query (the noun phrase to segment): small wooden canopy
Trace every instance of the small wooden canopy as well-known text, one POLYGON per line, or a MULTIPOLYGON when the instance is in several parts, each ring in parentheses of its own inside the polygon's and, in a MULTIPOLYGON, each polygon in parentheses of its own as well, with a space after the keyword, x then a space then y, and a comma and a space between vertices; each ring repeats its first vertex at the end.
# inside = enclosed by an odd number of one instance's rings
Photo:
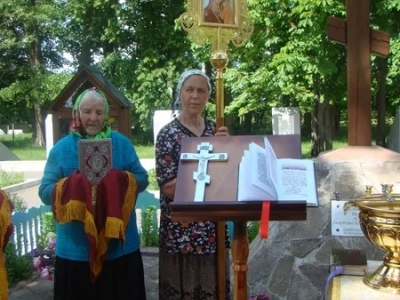
POLYGON ((78 96, 86 89, 91 87, 95 87, 102 91, 105 95, 107 97, 110 108, 109 115, 116 120, 112 125, 112 129, 120 132, 131 139, 131 114, 132 104, 112 83, 107 80, 99 70, 91 66, 84 65, 79 69, 77 73, 63 89, 50 106, 50 110, 53 116, 52 118, 53 124, 53 143, 57 142, 62 137, 69 133, 69 128, 72 117, 72 108, 78 96))

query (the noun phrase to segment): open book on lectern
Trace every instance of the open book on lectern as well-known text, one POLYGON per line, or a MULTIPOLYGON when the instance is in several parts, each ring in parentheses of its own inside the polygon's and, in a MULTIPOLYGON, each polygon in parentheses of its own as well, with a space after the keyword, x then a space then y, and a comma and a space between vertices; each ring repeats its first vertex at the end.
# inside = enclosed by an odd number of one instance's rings
POLYGON ((313 160, 302 159, 282 158, 278 159, 267 137, 264 137, 265 148, 262 147, 255 143, 249 143, 249 150, 244 150, 244 154, 239 165, 238 178, 238 201, 262 201, 266 200, 275 201, 306 201, 308 206, 318 206, 318 202, 314 166, 313 160))

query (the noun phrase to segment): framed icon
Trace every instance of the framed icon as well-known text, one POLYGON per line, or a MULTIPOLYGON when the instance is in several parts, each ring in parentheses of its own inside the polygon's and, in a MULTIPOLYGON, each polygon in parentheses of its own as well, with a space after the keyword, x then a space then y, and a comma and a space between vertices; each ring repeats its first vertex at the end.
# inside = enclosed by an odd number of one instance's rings
POLYGON ((239 18, 238 13, 239 13, 237 0, 200 0, 199 15, 199 26, 216 27, 225 27, 238 28, 238 22, 239 18))

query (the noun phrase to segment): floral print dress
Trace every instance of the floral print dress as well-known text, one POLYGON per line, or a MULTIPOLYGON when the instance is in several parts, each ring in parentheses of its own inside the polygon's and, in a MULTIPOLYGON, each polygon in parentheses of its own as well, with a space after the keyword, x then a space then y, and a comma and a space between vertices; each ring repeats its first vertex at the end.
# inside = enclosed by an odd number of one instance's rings
MULTIPOLYGON (((159 288, 160 300, 165 299, 192 299, 216 299, 217 266, 216 259, 216 224, 212 222, 191 222, 184 224, 171 220, 171 210, 169 204, 173 200, 160 193, 160 206, 161 210, 160 227, 160 270, 159 288)), ((184 137, 195 137, 197 136, 175 119, 161 129, 157 137, 155 149, 156 155, 156 171, 157 181, 160 186, 177 177, 181 146, 181 142, 184 137)), ((200 136, 213 136, 215 132, 215 122, 206 119, 204 133, 200 136)), ((229 248, 229 241, 228 232, 226 229, 226 247, 229 248)), ((226 287, 229 292, 229 280, 226 287)))

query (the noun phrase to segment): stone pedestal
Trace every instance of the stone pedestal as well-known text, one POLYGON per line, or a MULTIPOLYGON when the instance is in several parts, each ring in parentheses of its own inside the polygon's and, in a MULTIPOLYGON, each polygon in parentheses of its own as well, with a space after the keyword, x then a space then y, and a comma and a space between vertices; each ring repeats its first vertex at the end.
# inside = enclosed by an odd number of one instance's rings
POLYGON ((331 235, 331 212, 330 202, 334 197, 333 192, 340 192, 340 198, 345 199, 356 198, 365 195, 365 185, 373 185, 372 193, 381 193, 381 184, 393 184, 393 192, 400 193, 400 153, 377 146, 349 146, 322 153, 315 160, 319 208, 307 208, 307 221, 286 222, 271 222, 268 240, 261 240, 259 236, 251 243, 248 261, 248 277, 249 293, 253 295, 264 291, 274 299, 323 299, 325 282, 329 272, 329 257, 332 248, 361 248, 366 250, 368 260, 382 260, 383 252, 373 245, 364 237, 344 237, 331 235))

